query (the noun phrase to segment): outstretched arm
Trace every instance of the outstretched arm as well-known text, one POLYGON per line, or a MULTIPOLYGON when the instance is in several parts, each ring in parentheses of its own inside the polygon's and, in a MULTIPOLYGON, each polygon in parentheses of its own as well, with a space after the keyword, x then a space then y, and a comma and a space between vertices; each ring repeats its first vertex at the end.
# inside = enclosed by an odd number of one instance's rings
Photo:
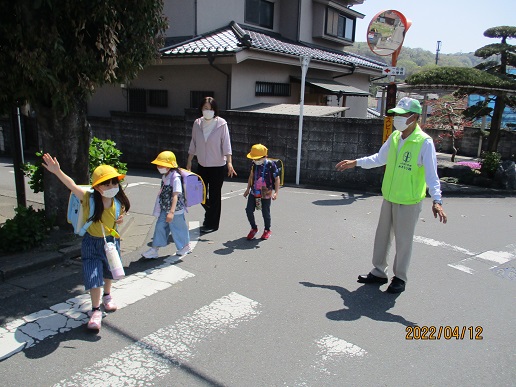
POLYGON ((343 160, 336 164, 336 167, 337 171, 342 171, 356 167, 357 163, 357 161, 355 160, 343 160))
POLYGON ((57 158, 51 156, 51 155, 47 153, 43 155, 43 161, 42 166, 46 169, 51 173, 55 174, 62 183, 72 192, 76 195, 79 200, 83 199, 86 190, 82 188, 75 183, 72 178, 65 174, 60 168, 59 161, 58 163, 57 158))

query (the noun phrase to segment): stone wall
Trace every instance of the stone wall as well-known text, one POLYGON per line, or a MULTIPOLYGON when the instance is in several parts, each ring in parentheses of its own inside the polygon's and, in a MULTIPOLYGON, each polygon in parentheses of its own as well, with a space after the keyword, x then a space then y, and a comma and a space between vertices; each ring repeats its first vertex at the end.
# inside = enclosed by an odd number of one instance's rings
MULTIPOLYGON (((458 155, 473 157, 477 157, 479 153, 479 144, 481 151, 486 151, 488 143, 487 136, 483 137, 480 144, 481 130, 478 128, 468 127, 464 129, 464 134, 463 138, 457 141, 458 155)), ((514 155, 516 154, 516 131, 501 130, 501 138, 498 147, 498 151, 502 156, 503 159, 514 159, 514 155)), ((430 129, 428 128, 424 130, 434 139, 437 152, 452 153, 452 142, 450 138, 444 138, 441 143, 436 142, 440 134, 447 132, 440 129, 430 129)))
MULTIPOLYGON (((339 173, 333 168, 337 162, 345 158, 355 158, 376 152, 380 148, 383 126, 382 121, 377 119, 353 119, 326 117, 304 117, 303 139, 300 169, 300 184, 320 186, 379 189, 382 173, 381 169, 367 171, 360 169, 339 173)), ((185 166, 193 122, 198 116, 197 111, 193 109, 186 111, 185 117, 141 115, 128 113, 113 112, 111 119, 89 117, 93 135, 101 139, 112 139, 123 153, 122 161, 127 162, 129 167, 154 168, 150 163, 161 150, 172 150, 176 155, 180 166, 185 166)), ((255 113, 230 111, 219 114, 228 121, 233 146, 233 163, 239 178, 246 180, 250 163, 246 156, 253 144, 262 143, 268 147, 270 157, 281 158, 284 164, 285 183, 294 185, 296 178, 298 131, 299 120, 297 116, 281 115, 266 115, 255 113)))
MULTIPOLYGON (((300 169, 300 184, 304 185, 379 190, 383 169, 364 170, 358 168, 341 173, 335 172, 334 165, 342 159, 351 159, 375 153, 381 146, 383 123, 382 119, 365 119, 322 117, 304 117, 303 136, 300 169)), ((123 153, 122 160, 127 163, 129 168, 154 168, 150 163, 160 151, 168 149, 175 152, 180 166, 185 166, 191 134, 191 127, 199 113, 194 109, 186 111, 184 116, 172 116, 117 112, 112 112, 111 118, 89 117, 93 135, 101 139, 112 139, 123 153)), ((296 178, 298 131, 299 120, 297 116, 281 115, 268 115, 246 112, 228 111, 220 113, 228 122, 232 140, 234 165, 240 179, 246 179, 250 161, 245 157, 254 143, 263 143, 268 147, 270 156, 282 159, 285 167, 285 184, 295 184, 296 178)), ((479 128, 466 128, 464 137, 458 141, 459 155, 477 157, 480 133, 479 128)), ((499 151, 504 159, 511 159, 516 152, 516 133, 503 130, 499 147, 499 151)), ((0 124, 4 138, 4 154, 10 154, 10 138, 9 119, 1 118, 0 124)), ((445 139, 435 146, 439 152, 451 153, 451 139, 445 139)), ((37 147, 25 145, 25 156, 31 159, 37 147)), ((434 129, 426 129, 427 133, 436 140, 442 131, 434 129)), ((482 140, 482 150, 487 148, 487 137, 482 140)))

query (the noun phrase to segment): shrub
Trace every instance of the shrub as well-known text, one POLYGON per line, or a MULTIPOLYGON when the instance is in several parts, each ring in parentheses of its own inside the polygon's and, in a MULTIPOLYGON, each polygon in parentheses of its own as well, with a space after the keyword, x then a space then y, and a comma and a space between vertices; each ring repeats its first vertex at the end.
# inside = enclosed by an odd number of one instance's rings
POLYGON ((119 162, 122 152, 116 148, 116 143, 111 140, 101 140, 95 137, 94 136, 89 148, 89 171, 91 176, 95 168, 104 164, 109 165, 117 169, 119 173, 124 174, 127 172, 126 163, 119 162))
POLYGON ((20 206, 15 209, 15 216, 11 219, 7 219, 5 223, 0 227, 0 252, 13 252, 27 250, 41 245, 50 230, 50 223, 46 218, 44 209, 34 210, 32 206, 26 207, 20 206))
MULTIPOLYGON (((126 174, 127 170, 126 163, 120 162, 121 151, 116 148, 116 143, 111 140, 101 140, 95 137, 94 136, 89 148, 89 172, 91 176, 95 168, 102 164, 106 164, 112 166, 117 169, 119 173, 126 174)), ((36 152, 37 160, 36 164, 25 163, 22 168, 24 173, 29 179, 28 183, 31 189, 36 193, 44 191, 43 171, 42 162, 43 151, 36 152)))
POLYGON ((42 157, 44 152, 40 151, 35 153, 37 160, 35 164, 27 163, 22 164, 22 170, 25 176, 29 178, 28 183, 30 187, 35 193, 44 192, 43 176, 42 157))
POLYGON ((497 170, 500 165, 501 157, 500 153, 494 152, 483 152, 482 156, 481 165, 481 173, 489 177, 490 179, 494 177, 497 170))

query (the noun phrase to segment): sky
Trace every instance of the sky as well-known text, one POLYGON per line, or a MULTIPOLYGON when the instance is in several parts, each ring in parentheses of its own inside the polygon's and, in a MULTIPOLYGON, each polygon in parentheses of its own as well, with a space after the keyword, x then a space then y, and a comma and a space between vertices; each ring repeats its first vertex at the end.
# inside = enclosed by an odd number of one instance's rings
MULTIPOLYGON (((485 45, 500 42, 500 39, 487 38, 483 36, 483 32, 488 28, 505 25, 510 26, 516 26, 516 0, 492 0, 488 1, 470 0, 430 0, 425 2, 416 0, 364 0, 364 4, 352 6, 352 9, 366 15, 363 19, 357 19, 357 24, 355 41, 365 43, 367 28, 371 20, 378 12, 390 9, 399 11, 408 19, 413 22, 406 34, 403 47, 420 48, 436 53, 437 41, 441 41, 440 54, 465 53, 472 52, 485 45)), ((516 45, 516 39, 509 39, 508 44, 516 45)))

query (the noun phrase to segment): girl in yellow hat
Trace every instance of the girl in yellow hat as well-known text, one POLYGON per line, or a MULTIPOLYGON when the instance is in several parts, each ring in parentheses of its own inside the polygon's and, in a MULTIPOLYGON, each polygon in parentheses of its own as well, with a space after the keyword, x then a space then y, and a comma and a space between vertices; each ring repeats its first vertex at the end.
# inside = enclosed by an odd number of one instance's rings
POLYGON ((167 246, 169 234, 172 234, 177 250, 176 255, 183 256, 191 252, 190 244, 189 229, 185 217, 185 204, 182 180, 174 152, 169 151, 162 151, 152 163, 156 165, 158 170, 162 174, 161 188, 158 194, 153 214, 158 218, 156 224, 151 248, 142 254, 144 258, 151 259, 155 259, 159 257, 159 248, 167 246))
POLYGON ((280 183, 279 171, 275 163, 267 159, 268 150, 263 144, 256 144, 252 146, 250 153, 246 156, 253 161, 251 168, 247 186, 243 196, 248 199, 246 210, 248 220, 251 226, 251 230, 247 236, 247 240, 253 240, 258 232, 258 227, 255 220, 254 211, 261 210, 264 221, 264 230, 260 239, 267 240, 271 235, 271 214, 270 210, 271 206, 271 200, 276 200, 278 194, 280 183))
MULTIPOLYGON (((123 223, 123 214, 129 210, 130 206, 129 200, 122 189, 120 189, 119 181, 123 179, 125 175, 118 173, 116 169, 107 165, 101 165, 94 170, 92 177, 92 191, 78 185, 67 175, 62 171, 56 158, 47 153, 43 155, 43 167, 53 174, 81 200, 85 217, 90 213, 90 196, 93 195, 95 206, 91 224, 87 229, 83 239, 81 248, 83 269, 83 274, 85 289, 90 291, 92 307, 88 328, 94 330, 100 330, 101 326, 102 314, 100 308, 102 296, 102 303, 106 312, 116 311, 117 306, 114 302, 111 294, 112 281, 113 277, 111 273, 104 248, 105 244, 104 234, 107 234, 119 224, 123 223), (116 219, 115 200, 118 200, 121 206, 120 216, 116 219), (104 291, 103 296, 102 293, 102 286, 104 291)), ((107 239, 115 244, 120 255, 120 238, 108 234, 107 239)))

